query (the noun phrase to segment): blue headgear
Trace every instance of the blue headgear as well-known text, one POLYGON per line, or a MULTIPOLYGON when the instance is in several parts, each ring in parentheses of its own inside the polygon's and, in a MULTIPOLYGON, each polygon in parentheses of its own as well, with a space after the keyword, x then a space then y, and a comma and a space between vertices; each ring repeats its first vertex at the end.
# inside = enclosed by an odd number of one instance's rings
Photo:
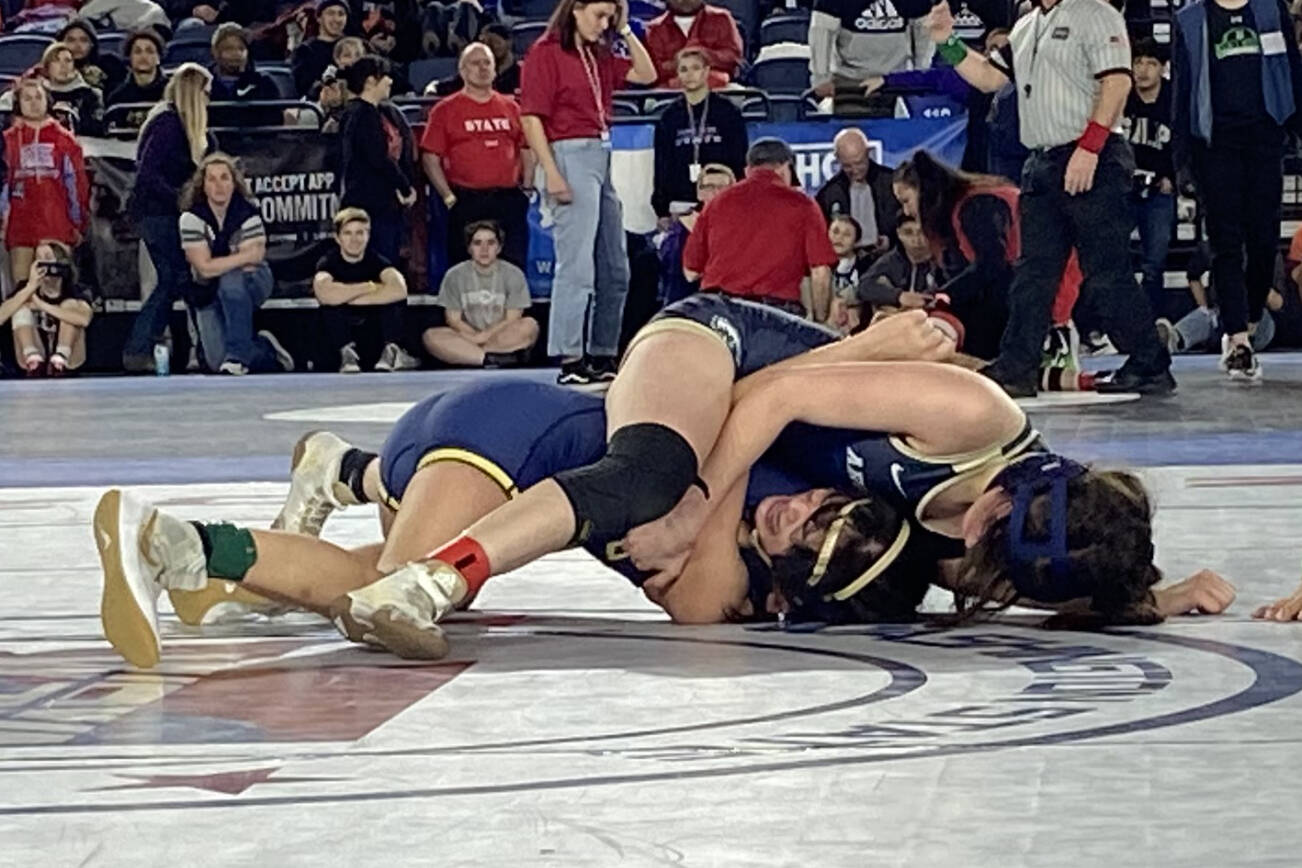
POLYGON ((1019 593, 1038 601, 1052 603, 1094 595, 1086 576, 1073 575, 1067 541, 1068 509, 1068 482, 1086 473, 1087 467, 1062 456, 1050 453, 1033 453, 1009 465, 991 483, 1002 488, 1013 500, 1008 530, 1009 560, 1013 585, 1019 593), (1032 500, 1045 491, 1050 495, 1050 507, 1047 537, 1029 538, 1027 524, 1032 500), (1050 560, 1049 580, 1045 581, 1036 578, 1034 563, 1043 557, 1050 560))

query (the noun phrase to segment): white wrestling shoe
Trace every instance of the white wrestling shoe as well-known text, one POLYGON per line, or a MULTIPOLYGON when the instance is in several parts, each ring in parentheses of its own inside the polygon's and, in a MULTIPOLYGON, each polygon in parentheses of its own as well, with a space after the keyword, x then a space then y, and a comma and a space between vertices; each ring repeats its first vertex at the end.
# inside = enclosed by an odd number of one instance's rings
POLYGON ((444 657, 448 652, 448 643, 438 623, 467 596, 468 588, 462 575, 447 563, 433 561, 409 563, 399 570, 367 586, 337 598, 329 607, 330 619, 344 636, 355 642, 362 642, 382 647, 403 658, 432 660, 444 657))
POLYGON ((142 668, 155 666, 162 655, 157 616, 157 597, 164 588, 198 590, 207 582, 206 564, 199 534, 190 524, 164 514, 146 502, 112 488, 102 496, 94 512, 93 529, 104 575, 101 605, 101 619, 105 637, 128 662, 142 668))
POLYGON ((330 432, 318 431, 305 434, 295 446, 291 466, 291 486, 284 505, 272 525, 273 529, 319 537, 325 521, 334 510, 359 503, 348 486, 339 481, 341 460, 352 445, 330 432))

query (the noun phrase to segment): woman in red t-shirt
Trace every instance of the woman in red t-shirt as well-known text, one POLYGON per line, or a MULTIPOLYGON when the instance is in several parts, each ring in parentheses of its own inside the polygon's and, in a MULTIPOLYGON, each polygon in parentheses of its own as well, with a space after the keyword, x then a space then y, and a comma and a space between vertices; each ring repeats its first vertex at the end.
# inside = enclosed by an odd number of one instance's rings
POLYGON ((545 201, 553 216, 555 256, 547 353, 563 360, 558 383, 576 385, 613 380, 629 274, 621 207, 611 179, 610 118, 614 91, 628 82, 650 85, 658 78, 654 63, 627 23, 627 3, 560 0, 542 37, 532 46, 522 67, 521 106, 523 132, 545 176, 545 201), (614 34, 627 46, 628 58, 616 52, 614 34), (591 323, 585 341, 585 323, 591 305, 591 323))

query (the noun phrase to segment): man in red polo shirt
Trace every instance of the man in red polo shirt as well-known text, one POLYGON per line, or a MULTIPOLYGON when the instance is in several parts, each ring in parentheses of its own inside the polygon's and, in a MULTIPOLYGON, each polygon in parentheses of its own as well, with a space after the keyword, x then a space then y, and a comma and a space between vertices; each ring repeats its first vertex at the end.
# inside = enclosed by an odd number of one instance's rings
POLYGON ((816 202, 791 184, 794 155, 783 141, 769 137, 753 143, 747 154, 746 179, 716 196, 701 214, 683 252, 684 271, 689 281, 699 276, 703 291, 722 292, 804 314, 800 285, 805 275, 810 275, 812 315, 820 323, 828 319, 831 297, 831 268, 839 259, 829 240, 826 223, 816 202))
POLYGON ((492 87, 496 74, 494 57, 488 45, 474 41, 463 50, 458 67, 465 87, 437 103, 430 114, 420 146, 425 174, 449 211, 446 241, 449 265, 464 261, 468 255, 464 240, 465 226, 481 220, 495 220, 504 230, 502 258, 523 269, 527 251, 527 197, 522 187, 530 184, 533 173, 533 157, 524 140, 519 108, 512 98, 495 92, 492 87))
POLYGON ((736 73, 743 54, 742 40, 736 23, 730 11, 722 6, 708 5, 702 0, 666 0, 667 11, 647 24, 646 47, 655 63, 659 77, 657 87, 677 89, 681 86, 677 73, 677 58, 680 51, 690 44, 705 50, 709 59, 709 85, 713 90, 725 87, 736 73))

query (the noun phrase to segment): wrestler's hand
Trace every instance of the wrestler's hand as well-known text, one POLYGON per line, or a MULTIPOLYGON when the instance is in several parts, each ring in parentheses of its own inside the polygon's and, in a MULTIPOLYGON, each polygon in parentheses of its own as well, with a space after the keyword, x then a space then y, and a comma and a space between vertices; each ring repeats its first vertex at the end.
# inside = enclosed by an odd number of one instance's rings
POLYGON ((1205 568, 1184 580, 1168 587, 1156 589, 1155 595, 1160 613, 1166 617, 1190 614, 1221 614, 1230 606, 1236 597, 1236 589, 1220 575, 1205 568))
POLYGON ((692 485, 675 508, 660 519, 637 527, 631 530, 624 539, 624 547, 636 567, 641 570, 663 571, 667 569, 680 558, 684 560, 708 515, 708 504, 699 486, 692 485))
POLYGON ((1260 607, 1253 614, 1254 618, 1281 622, 1302 620, 1302 587, 1299 587, 1292 595, 1260 607))
POLYGON ((665 567, 643 583, 642 588, 645 597, 651 602, 665 609, 670 590, 680 576, 688 558, 689 554, 685 552, 666 563, 665 567))
POLYGON ((955 344, 931 323, 924 310, 911 310, 877 320, 853 339, 863 341, 870 361, 902 361, 906 360, 944 362, 951 360, 955 351, 955 344))

